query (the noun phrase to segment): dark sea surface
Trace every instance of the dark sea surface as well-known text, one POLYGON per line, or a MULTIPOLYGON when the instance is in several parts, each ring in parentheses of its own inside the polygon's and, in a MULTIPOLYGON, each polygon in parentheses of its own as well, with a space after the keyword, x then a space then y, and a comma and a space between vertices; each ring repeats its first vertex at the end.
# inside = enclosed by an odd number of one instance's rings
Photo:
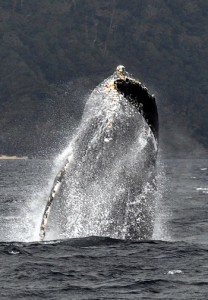
POLYGON ((161 196, 158 200, 158 208, 153 241, 141 241, 117 240, 106 237, 91 237, 54 241, 38 242, 38 231, 41 218, 53 178, 56 171, 49 160, 0 160, 0 242, 0 299, 145 299, 208 299, 208 232, 207 227, 208 205, 208 159, 171 159, 161 160, 159 168, 160 175, 159 184, 161 191, 161 196))

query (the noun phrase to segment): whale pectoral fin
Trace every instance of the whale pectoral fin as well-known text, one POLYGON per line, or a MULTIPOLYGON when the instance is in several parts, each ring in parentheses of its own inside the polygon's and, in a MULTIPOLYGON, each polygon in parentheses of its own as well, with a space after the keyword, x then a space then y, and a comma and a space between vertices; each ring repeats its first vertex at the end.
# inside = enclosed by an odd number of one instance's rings
POLYGON ((50 213, 51 207, 56 196, 59 191, 65 175, 67 170, 69 166, 69 157, 68 157, 63 167, 59 172, 56 177, 53 183, 53 185, 49 195, 42 218, 39 235, 41 241, 43 241, 45 237, 47 228, 48 220, 50 213))

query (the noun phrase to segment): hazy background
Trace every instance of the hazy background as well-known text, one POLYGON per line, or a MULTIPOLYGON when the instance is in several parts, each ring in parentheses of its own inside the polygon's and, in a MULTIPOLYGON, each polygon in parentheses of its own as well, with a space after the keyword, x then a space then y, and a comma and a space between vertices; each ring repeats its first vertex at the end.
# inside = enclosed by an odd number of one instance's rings
POLYGON ((81 117, 87 94, 102 80, 111 74, 117 64, 124 64, 129 72, 142 81, 157 98, 160 116, 160 142, 162 151, 168 156, 189 155, 199 155, 206 152, 208 145, 207 131, 208 127, 208 103, 207 99, 208 87, 208 1, 204 0, 124 0, 0 0, 0 103, 1 107, 0 130, 0 154, 11 154, 35 156, 51 156, 66 145, 72 131, 77 125, 81 117))

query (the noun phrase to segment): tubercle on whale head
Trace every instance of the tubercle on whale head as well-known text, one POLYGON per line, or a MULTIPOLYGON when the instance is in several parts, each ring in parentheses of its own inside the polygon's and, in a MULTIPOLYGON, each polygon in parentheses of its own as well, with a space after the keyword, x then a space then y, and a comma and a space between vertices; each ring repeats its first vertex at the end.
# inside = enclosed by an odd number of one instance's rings
POLYGON ((141 85, 143 89, 147 90, 147 88, 143 85, 142 84, 139 80, 137 80, 131 75, 127 72, 125 66, 123 65, 118 65, 113 75, 114 78, 108 81, 105 85, 105 87, 110 88, 108 89, 113 89, 119 92, 120 92, 117 87, 117 80, 121 80, 121 82, 124 82, 129 83, 129 82, 133 83, 137 85, 141 85))
POLYGON ((125 80, 127 76, 127 74, 124 66, 122 65, 118 65, 116 68, 116 74, 120 79, 125 80))
POLYGON ((113 75, 114 78, 108 81, 105 85, 108 89, 115 90, 118 92, 119 92, 116 85, 116 80, 120 79, 122 81, 128 82, 130 80, 136 84, 141 84, 141 82, 135 79, 127 72, 126 73, 126 69, 124 65, 118 65, 113 75))
POLYGON ((133 78, 126 70, 125 66, 123 65, 118 65, 116 68, 115 73, 114 73, 119 79, 129 81, 127 80, 131 80, 131 81, 136 83, 134 84, 140 84, 142 85, 140 81, 133 78))

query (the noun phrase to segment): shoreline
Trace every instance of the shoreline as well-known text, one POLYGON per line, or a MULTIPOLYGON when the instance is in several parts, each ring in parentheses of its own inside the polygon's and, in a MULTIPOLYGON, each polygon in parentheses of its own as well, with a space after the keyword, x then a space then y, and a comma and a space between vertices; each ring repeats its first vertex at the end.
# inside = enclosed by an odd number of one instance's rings
POLYGON ((27 160, 28 158, 27 156, 23 156, 21 157, 17 156, 13 155, 15 156, 0 155, 0 160, 27 160))

